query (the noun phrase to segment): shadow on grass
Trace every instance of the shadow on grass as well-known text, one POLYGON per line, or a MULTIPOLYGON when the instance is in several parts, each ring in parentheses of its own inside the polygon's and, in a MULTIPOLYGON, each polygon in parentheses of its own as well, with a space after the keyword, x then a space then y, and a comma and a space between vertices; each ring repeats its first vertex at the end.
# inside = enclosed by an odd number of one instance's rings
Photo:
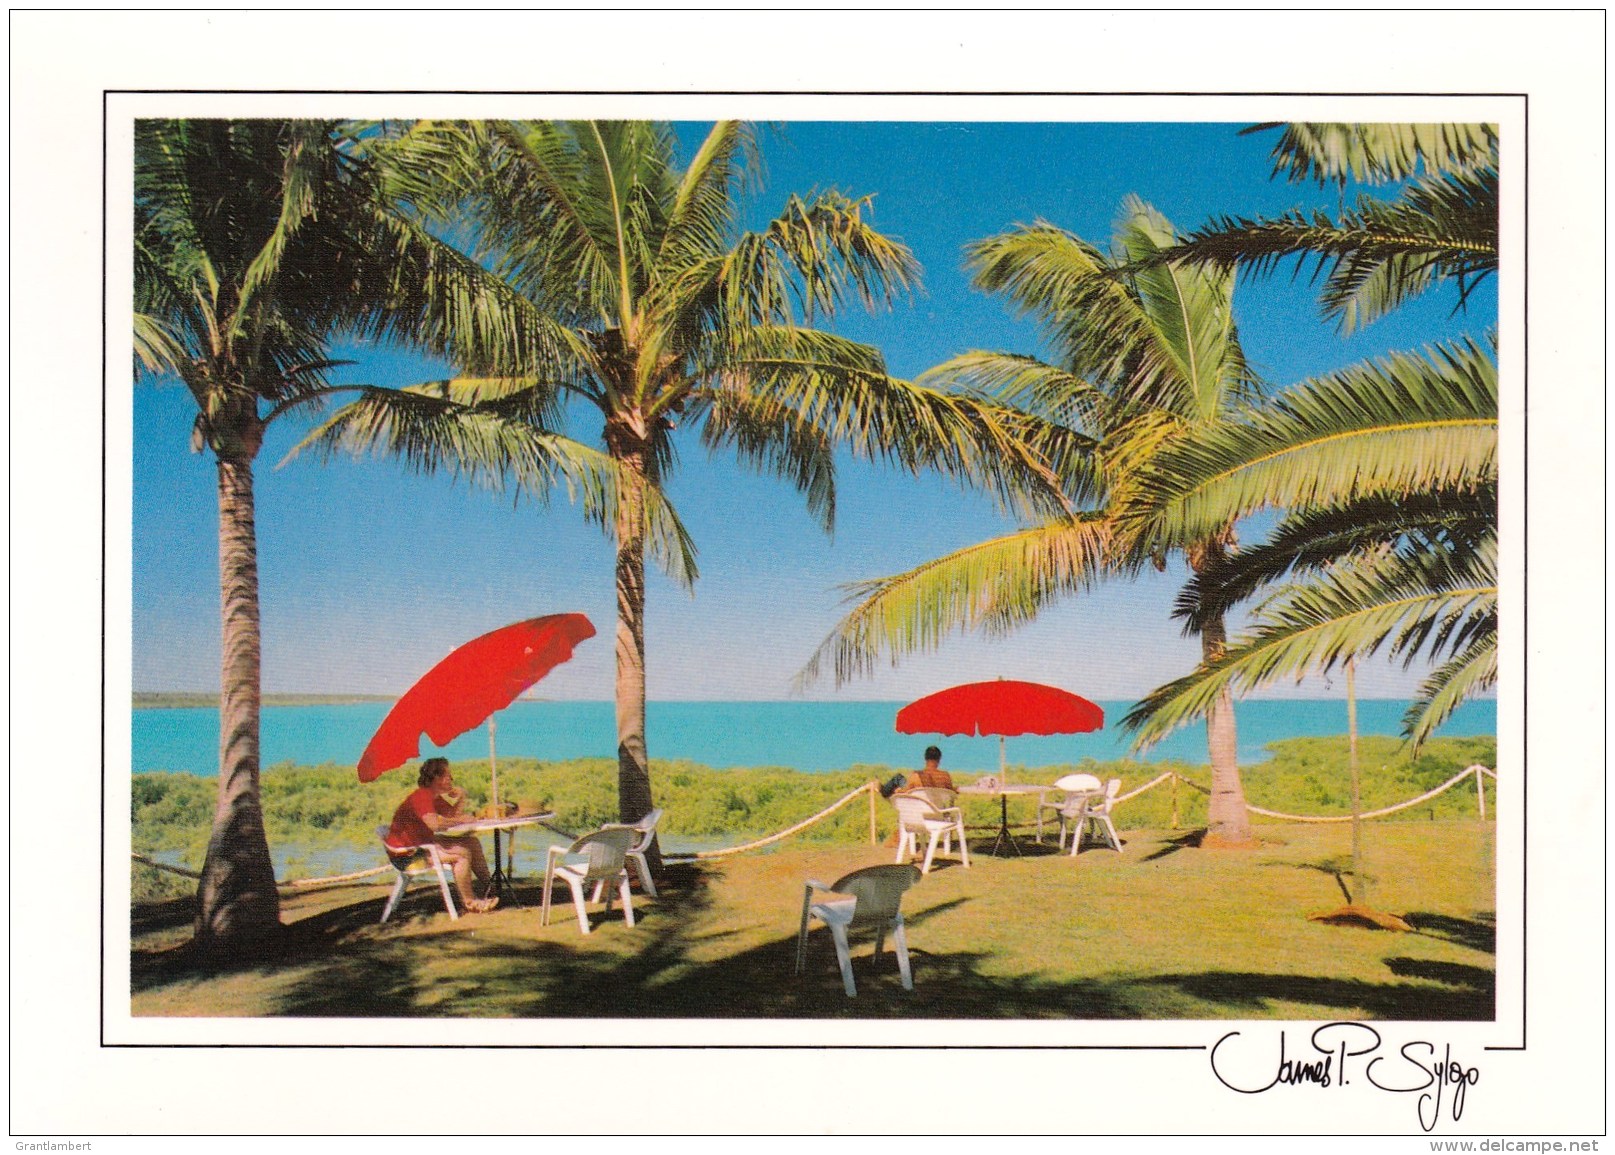
POLYGON ((1387 960, 1387 966, 1394 974, 1441 983, 1437 988, 1426 982, 1400 983, 1376 983, 1359 980, 1234 972, 1207 972, 1195 974, 1160 976, 1142 980, 1141 985, 1172 986, 1198 999, 1251 1018, 1271 1017, 1274 1002, 1333 1008, 1341 1015, 1358 1015, 1384 1021, 1420 1021, 1489 1020, 1495 1017, 1495 975, 1480 968, 1405 960, 1387 960))
POLYGON ((146 902, 133 905, 131 909, 131 935, 151 934, 188 928, 194 923, 197 909, 195 895, 158 902, 146 902))
MULTIPOLYGON (((795 925, 782 936, 729 954, 714 945, 750 930, 713 925, 714 889, 722 873, 670 866, 657 900, 643 904, 638 927, 626 928, 617 909, 608 917, 592 906, 589 938, 578 935, 570 902, 557 902, 549 932, 539 939, 513 936, 511 919, 538 919, 539 889, 525 886, 517 894, 529 910, 487 917, 502 920, 495 933, 478 935, 478 915, 447 927, 435 892, 418 888, 388 924, 378 925, 382 896, 321 910, 290 924, 268 957, 233 962, 191 957, 182 949, 133 952, 132 987, 136 994, 232 973, 272 978, 268 1014, 295 1017, 841 1019, 1105 1020, 1240 1017, 1363 1017, 1391 1020, 1488 1020, 1495 1015, 1495 977, 1487 968, 1408 958, 1388 958, 1386 981, 1221 971, 1060 979, 1039 973, 1006 975, 990 940, 968 951, 938 952, 926 948, 926 923, 971 901, 963 897, 905 912, 916 990, 903 991, 890 945, 875 959, 869 935, 854 940, 853 962, 858 998, 845 997, 829 934, 820 926, 810 932, 805 973, 797 977, 795 925)), ((1410 914, 1419 932, 1482 950, 1492 950, 1496 931, 1485 923, 1431 914, 1410 914)))
MULTIPOLYGON (((1342 895, 1343 902, 1350 904, 1353 900, 1351 890, 1346 881, 1346 877, 1352 873, 1349 861, 1332 858, 1318 862, 1306 863, 1274 863, 1269 865, 1312 871, 1328 875, 1334 880, 1342 895)), ((1365 873, 1364 879, 1372 884, 1377 879, 1365 873)))
POLYGON ((1405 919, 1418 933, 1490 954, 1496 954, 1496 927, 1494 918, 1487 916, 1479 916, 1475 919, 1465 920, 1428 912, 1412 912, 1405 915, 1405 919))
POLYGON ((1187 849, 1199 849, 1202 844, 1206 831, 1202 829, 1188 832, 1180 836, 1165 840, 1160 849, 1145 857, 1143 861, 1150 862, 1158 860, 1187 849))

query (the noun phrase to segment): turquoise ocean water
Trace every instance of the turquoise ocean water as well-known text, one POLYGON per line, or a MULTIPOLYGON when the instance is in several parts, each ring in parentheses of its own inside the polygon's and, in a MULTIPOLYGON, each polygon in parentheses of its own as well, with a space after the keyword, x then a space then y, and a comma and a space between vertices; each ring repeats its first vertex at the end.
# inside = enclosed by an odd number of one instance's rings
MULTIPOLYGON (((924 746, 933 741, 943 747, 946 768, 969 773, 997 769, 998 738, 935 738, 894 732, 898 702, 651 702, 646 725, 654 759, 686 759, 714 767, 773 766, 810 771, 841 770, 857 764, 917 765, 924 746)), ((388 703, 269 707, 262 712, 262 764, 353 765, 390 708, 388 703)), ((554 760, 615 755, 614 711, 611 702, 522 702, 496 714, 498 756, 554 760)), ((210 775, 217 771, 218 713, 210 707, 133 710, 132 771, 173 771, 210 775)), ((1261 762, 1268 742, 1289 737, 1343 735, 1347 727, 1344 701, 1250 700, 1237 705, 1240 762, 1261 762)), ((1008 738, 1007 753, 1011 765, 1033 766, 1128 757, 1126 737, 1117 724, 1132 703, 1104 702, 1106 729, 1091 734, 1008 738)), ((1448 736, 1495 735, 1496 703, 1488 699, 1464 703, 1439 733, 1448 736)), ((1151 762, 1172 759, 1197 764, 1207 761, 1203 724, 1176 733, 1142 756, 1151 762)), ((1397 735, 1406 702, 1370 700, 1359 702, 1359 731, 1369 735, 1397 735)), ((441 752, 453 760, 486 759, 490 750, 485 726, 439 749, 423 738, 422 756, 441 752)))

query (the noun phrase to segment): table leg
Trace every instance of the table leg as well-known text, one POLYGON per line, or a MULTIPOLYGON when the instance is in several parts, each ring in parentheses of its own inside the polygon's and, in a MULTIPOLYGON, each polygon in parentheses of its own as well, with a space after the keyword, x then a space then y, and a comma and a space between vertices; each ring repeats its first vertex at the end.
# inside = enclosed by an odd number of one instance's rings
MULTIPOLYGON (((514 884, 506 870, 506 861, 502 854, 501 836, 504 832, 497 828, 493 831, 494 837, 494 861, 489 890, 491 894, 496 895, 503 901, 507 899, 512 905, 523 906, 516 897, 514 884)), ((514 836, 515 830, 509 832, 511 838, 510 857, 513 869, 514 836)))
POLYGON ((1024 856, 1024 852, 1019 847, 1010 831, 1007 820, 1007 795, 1001 795, 1001 824, 991 852, 994 856, 998 855, 999 846, 1007 842, 1008 846, 1018 855, 1024 856))

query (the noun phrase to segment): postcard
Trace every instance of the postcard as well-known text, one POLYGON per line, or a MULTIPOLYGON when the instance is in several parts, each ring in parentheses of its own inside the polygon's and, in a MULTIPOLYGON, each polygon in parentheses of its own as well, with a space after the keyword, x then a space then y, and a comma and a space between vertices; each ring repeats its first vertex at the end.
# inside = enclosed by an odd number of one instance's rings
POLYGON ((14 13, 13 246, 13 755, 10 1127, 21 1151, 317 1134, 378 1143, 399 1135, 1098 1135, 1148 1148, 1199 1134, 1325 1146, 1363 1136, 1591 1144, 1605 1132, 1601 659, 1599 541, 1600 271, 1601 13, 1404 12, 1405 40, 1453 47, 1412 67, 1350 13, 803 13, 102 13, 89 33, 48 12, 14 13), (430 1081, 433 1109, 398 1093, 430 1081))

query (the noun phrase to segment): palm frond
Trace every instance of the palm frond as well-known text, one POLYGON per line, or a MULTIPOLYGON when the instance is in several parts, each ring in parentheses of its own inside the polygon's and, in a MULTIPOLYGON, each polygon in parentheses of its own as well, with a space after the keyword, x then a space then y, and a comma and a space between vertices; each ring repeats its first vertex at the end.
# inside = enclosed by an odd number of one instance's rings
POLYGON ((796 680, 799 688, 831 672, 837 685, 874 670, 884 655, 894 664, 904 655, 933 650, 954 633, 978 629, 1002 634, 1032 619, 1042 607, 1062 596, 1090 588, 1105 571, 1109 528, 1103 517, 1085 516, 1023 530, 959 550, 903 573, 847 586, 847 601, 857 603, 816 650, 796 680))
POLYGON ((1477 637, 1440 667, 1422 684, 1418 696, 1403 716, 1403 735, 1415 753, 1451 715, 1462 702, 1495 684, 1498 676, 1497 634, 1495 628, 1477 637))
POLYGON ((802 420, 797 412, 766 395, 751 395, 739 390, 719 388, 709 391, 701 437, 708 448, 732 447, 743 462, 791 482, 805 497, 810 514, 817 518, 826 532, 833 531, 835 512, 835 482, 833 445, 823 432, 802 420))
POLYGON ((1135 733, 1134 748, 1149 746, 1182 725, 1204 716, 1224 691, 1246 692, 1280 679, 1328 669, 1351 656, 1370 655, 1385 645, 1409 663, 1422 651, 1438 654, 1444 646, 1465 646, 1495 631, 1497 595, 1495 544, 1467 556, 1419 551, 1345 561, 1313 582, 1293 585, 1264 606, 1251 633, 1232 644, 1220 659, 1149 693, 1123 718, 1123 727, 1135 733))
POLYGON ((656 265, 665 269, 684 269, 705 258, 723 253, 728 246, 736 214, 735 190, 745 171, 759 163, 753 128, 744 122, 720 121, 713 126, 683 173, 671 205, 656 265))
POLYGON ((1197 538, 1264 508, 1337 505, 1376 495, 1391 496, 1435 489, 1477 489, 1496 476, 1498 393, 1494 358, 1470 340, 1432 348, 1425 357, 1400 353, 1299 384, 1245 420, 1202 431, 1165 452, 1142 486, 1146 496, 1124 518, 1150 520, 1153 534, 1175 543, 1197 538))
POLYGON ((171 326, 158 317, 137 312, 133 315, 134 351, 137 365, 149 373, 162 374, 169 373, 178 375, 188 356, 184 343, 171 326))
MULTIPOLYGON (((290 450, 281 465, 308 451, 326 460, 340 453, 395 456, 417 472, 428 475, 441 471, 499 493, 514 485, 517 494, 544 505, 555 490, 562 488, 590 521, 609 531, 614 524, 621 467, 607 454, 508 414, 516 394, 506 392, 480 403, 465 403, 465 399, 491 389, 486 380, 433 384, 401 390, 365 389, 357 399, 333 412, 290 450)), ((689 588, 697 577, 694 543, 663 492, 654 485, 646 486, 647 540, 653 559, 676 581, 689 588)))
POLYGON ((1323 186, 1348 180, 1379 183, 1404 180, 1424 173, 1458 171, 1496 163, 1498 144, 1496 125, 1482 124, 1406 123, 1265 123, 1241 130, 1241 135, 1280 129, 1280 135, 1272 150, 1275 176, 1297 181, 1312 180, 1323 186))
POLYGON ((891 462, 911 471, 934 470, 992 495, 1007 510, 1037 517, 1066 512, 1071 502, 1089 501, 1100 489, 1093 440, 1076 432, 976 396, 942 391, 888 377, 875 350, 812 329, 750 328, 730 351, 730 381, 747 392, 765 395, 794 412, 800 421, 861 458, 891 462))
POLYGON ((1239 268, 1251 276, 1266 276, 1293 258, 1297 277, 1311 267, 1311 279, 1324 281, 1320 303, 1325 316, 1336 321, 1344 332, 1352 332, 1431 287, 1451 281, 1459 285, 1459 309, 1475 286, 1496 272, 1499 260, 1498 177, 1494 168, 1442 172, 1413 180, 1397 199, 1385 203, 1363 197, 1337 220, 1326 213, 1294 210, 1269 219, 1219 215, 1175 244, 1134 262, 1141 270, 1172 261, 1224 270, 1239 268))
POLYGON ((853 199, 832 191, 822 193, 810 201, 791 195, 780 213, 761 231, 743 233, 725 255, 693 277, 685 292, 686 299, 709 283, 728 326, 751 324, 789 324, 800 315, 810 323, 831 316, 853 299, 870 309, 889 305, 897 295, 918 287, 920 268, 907 246, 882 234, 863 218, 870 208, 870 197, 853 199))
POLYGON ((521 294, 560 316, 593 319, 617 315, 622 290, 611 230, 605 229, 592 199, 597 179, 592 175, 576 127, 566 122, 495 122, 487 124, 487 169, 472 210, 479 227, 479 252, 490 258, 493 268, 521 294))
POLYGON ((954 357, 922 373, 915 384, 951 392, 979 394, 1095 437, 1100 436, 1102 415, 1108 411, 1106 394, 1097 386, 1083 378, 1031 356, 980 351, 971 351, 954 357))
POLYGON ((1325 317, 1336 319, 1344 333, 1352 333, 1440 283, 1452 279, 1460 288, 1456 310, 1461 309, 1476 286, 1496 271, 1499 258, 1499 234, 1497 172, 1493 169, 1445 174, 1414 181, 1395 202, 1385 203, 1365 200, 1341 222, 1358 234, 1362 243, 1338 259, 1319 298, 1325 317))
MULTIPOLYGON (((1175 244, 1178 235, 1164 216, 1136 196, 1125 199, 1115 238, 1119 261, 1137 267, 1132 279, 1142 327, 1174 370, 1158 379, 1171 391, 1162 390, 1157 383, 1140 389, 1141 382, 1128 382, 1126 396, 1169 411, 1194 425, 1215 422, 1226 413, 1231 399, 1244 393, 1251 380, 1235 330, 1232 303, 1234 283, 1230 272, 1180 263, 1140 263, 1175 244)), ((1103 332, 1088 339, 1107 342, 1103 332)))
POLYGON ((452 358, 469 373, 534 375, 569 381, 580 375, 594 351, 579 340, 576 333, 471 258, 439 240, 419 225, 378 208, 356 230, 369 252, 385 262, 357 264, 331 253, 333 277, 351 266, 346 285, 339 280, 330 289, 348 293, 357 306, 343 320, 346 331, 396 341, 409 340, 452 358))
POLYGON ((269 235, 244 270, 240 290, 240 315, 244 320, 249 311, 255 311, 255 296, 280 275, 287 248, 304 222, 315 213, 322 186, 335 178, 332 170, 333 152, 330 147, 333 127, 324 121, 288 121, 285 137, 279 214, 269 235))
POLYGON ((1194 575, 1178 596, 1173 616, 1184 619, 1186 632, 1196 631, 1210 618, 1223 616, 1277 582, 1318 572, 1350 555, 1378 552, 1406 543, 1410 548, 1473 551, 1496 532, 1497 494, 1495 481, 1475 491, 1438 490, 1399 496, 1374 496, 1344 505, 1297 510, 1288 515, 1265 541, 1254 547, 1225 555, 1217 565, 1194 575))

